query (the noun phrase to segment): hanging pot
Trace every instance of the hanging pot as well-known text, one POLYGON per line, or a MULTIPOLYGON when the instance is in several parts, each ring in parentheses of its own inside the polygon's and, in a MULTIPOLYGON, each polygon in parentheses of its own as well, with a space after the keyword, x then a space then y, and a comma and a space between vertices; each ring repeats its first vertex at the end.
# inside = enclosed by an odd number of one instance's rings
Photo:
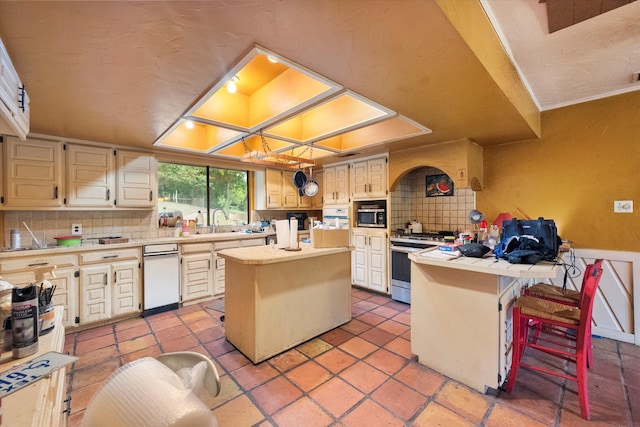
POLYGON ((298 188, 300 196, 304 196, 304 187, 307 181, 307 180, 306 176, 302 170, 298 170, 293 174, 293 179, 294 185, 298 188))

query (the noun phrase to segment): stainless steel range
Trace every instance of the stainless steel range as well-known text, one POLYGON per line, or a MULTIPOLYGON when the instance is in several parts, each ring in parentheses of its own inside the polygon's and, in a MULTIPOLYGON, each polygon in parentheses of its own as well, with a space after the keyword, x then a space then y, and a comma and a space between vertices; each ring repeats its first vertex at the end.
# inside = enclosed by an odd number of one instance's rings
POLYGON ((408 257, 409 253, 422 250, 436 246, 445 241, 445 236, 453 235, 453 232, 443 231, 441 232, 435 232, 404 234, 397 235, 390 238, 391 262, 391 299, 411 304, 411 262, 408 257))

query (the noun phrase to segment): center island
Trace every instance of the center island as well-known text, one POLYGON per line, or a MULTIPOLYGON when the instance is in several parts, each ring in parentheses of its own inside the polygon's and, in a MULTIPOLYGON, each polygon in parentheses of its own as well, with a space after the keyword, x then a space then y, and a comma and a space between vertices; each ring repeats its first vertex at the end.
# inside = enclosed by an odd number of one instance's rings
POLYGON ((351 320, 351 247, 317 248, 301 242, 299 251, 291 251, 263 246, 226 249, 217 253, 225 259, 225 328, 227 340, 252 361, 256 364, 345 323, 351 320))

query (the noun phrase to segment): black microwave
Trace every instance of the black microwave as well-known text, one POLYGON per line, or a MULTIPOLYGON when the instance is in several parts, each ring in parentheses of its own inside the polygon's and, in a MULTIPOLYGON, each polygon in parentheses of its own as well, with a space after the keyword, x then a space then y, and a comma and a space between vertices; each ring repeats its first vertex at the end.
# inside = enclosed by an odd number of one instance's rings
POLYGON ((357 227, 386 228, 386 211, 384 208, 376 206, 363 206, 357 210, 357 227))

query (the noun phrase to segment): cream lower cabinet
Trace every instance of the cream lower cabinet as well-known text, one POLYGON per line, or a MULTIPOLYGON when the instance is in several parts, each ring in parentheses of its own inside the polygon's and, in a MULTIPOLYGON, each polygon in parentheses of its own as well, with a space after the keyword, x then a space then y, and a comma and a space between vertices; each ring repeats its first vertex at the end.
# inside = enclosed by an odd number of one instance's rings
POLYGON ((140 276, 141 266, 139 249, 125 249, 121 250, 92 252, 80 254, 80 308, 79 323, 84 324, 109 320, 112 318, 141 312, 142 308, 140 303, 141 291, 141 283, 140 276))
POLYGON ((213 289, 214 277, 213 262, 212 243, 197 243, 195 244, 187 244, 181 245, 181 265, 180 302, 187 303, 213 297, 213 289))
POLYGON ((53 299, 54 305, 63 305, 65 309, 62 315, 62 322, 67 327, 75 326, 78 313, 78 298, 77 255, 73 254, 41 256, 29 256, 0 260, 0 278, 16 286, 26 286, 36 281, 35 270, 40 267, 56 266, 55 272, 56 278, 45 276, 56 288, 53 299))
POLYGON ((388 258, 389 254, 388 241, 388 237, 386 231, 372 230, 354 229, 352 236, 352 243, 354 247, 352 254, 352 284, 371 289, 380 292, 388 293, 389 291, 387 272, 388 258))

